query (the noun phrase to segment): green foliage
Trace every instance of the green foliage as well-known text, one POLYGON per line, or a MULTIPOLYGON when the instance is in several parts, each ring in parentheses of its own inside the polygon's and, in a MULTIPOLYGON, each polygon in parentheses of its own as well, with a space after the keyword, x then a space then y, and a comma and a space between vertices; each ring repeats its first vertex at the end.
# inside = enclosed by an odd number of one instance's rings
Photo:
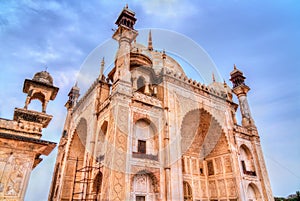
POLYGON ((275 201, 300 201, 300 191, 296 191, 295 197, 294 198, 290 198, 278 197, 274 197, 275 201))

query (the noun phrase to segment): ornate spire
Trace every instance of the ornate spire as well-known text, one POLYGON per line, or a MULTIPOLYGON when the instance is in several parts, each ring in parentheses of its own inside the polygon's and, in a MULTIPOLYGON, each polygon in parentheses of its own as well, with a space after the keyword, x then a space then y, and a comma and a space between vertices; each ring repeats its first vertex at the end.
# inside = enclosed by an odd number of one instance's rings
POLYGON ((151 30, 149 31, 148 42, 148 49, 149 51, 153 51, 152 38, 151 30))
POLYGON ((244 81, 245 79, 244 75, 243 77, 243 72, 238 69, 234 63, 234 69, 230 74, 231 77, 230 80, 233 84, 233 88, 234 88, 241 85, 245 85, 244 81))
POLYGON ((78 86, 78 81, 76 81, 74 86, 71 89, 68 95, 69 97, 69 99, 65 105, 66 108, 69 109, 73 107, 74 107, 77 102, 78 98, 80 95, 80 90, 78 86))
POLYGON ((104 69, 105 65, 105 61, 103 56, 101 63, 100 72, 99 76, 99 80, 102 80, 103 76, 104 69))
POLYGON ((215 80, 215 76, 213 72, 212 74, 212 78, 213 82, 217 81, 215 80))

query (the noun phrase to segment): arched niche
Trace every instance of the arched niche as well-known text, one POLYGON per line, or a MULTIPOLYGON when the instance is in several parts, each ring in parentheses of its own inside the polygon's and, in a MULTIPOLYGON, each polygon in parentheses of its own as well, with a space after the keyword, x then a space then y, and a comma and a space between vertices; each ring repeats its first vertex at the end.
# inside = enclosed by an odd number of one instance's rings
POLYGON ((203 109, 196 109, 188 112, 184 117, 181 125, 181 151, 182 155, 193 155, 199 157, 201 160, 207 156, 214 150, 222 135, 225 135, 223 129, 219 123, 210 113, 203 109))
POLYGON ((145 78, 143 76, 139 76, 136 82, 137 82, 136 87, 137 85, 137 91, 139 91, 143 93, 145 88, 145 78))
POLYGON ((193 201, 192 190, 192 189, 188 182, 184 181, 183 182, 183 187, 184 201, 193 201))
POLYGON ((244 144, 243 143, 240 147, 239 151, 240 153, 240 160, 243 173, 247 175, 256 176, 255 167, 253 157, 251 152, 249 148, 244 144))
POLYGON ((248 185, 247 192, 247 201, 259 201, 263 200, 261 199, 261 195, 259 191, 259 190, 255 184, 251 183, 248 185))
POLYGON ((106 148, 106 137, 108 129, 108 121, 104 121, 101 125, 98 135, 98 138, 96 146, 96 161, 99 162, 103 161, 104 160, 104 156, 106 148))
POLYGON ((132 150, 133 154, 134 152, 134 156, 140 156, 149 159, 157 159, 158 152, 159 148, 158 141, 158 136, 156 132, 156 129, 154 125, 149 119, 144 119, 144 118, 136 121, 134 125, 133 131, 132 150))
POLYGON ((84 147, 85 145, 86 147, 87 131, 87 120, 85 118, 81 118, 75 130, 75 131, 78 135, 78 136, 81 141, 84 147))
POLYGON ((77 179, 82 179, 83 175, 83 172, 78 171, 77 173, 76 170, 78 170, 84 167, 85 151, 86 153, 85 145, 86 143, 87 125, 86 121, 83 117, 79 122, 77 126, 72 135, 72 138, 70 144, 66 157, 66 167, 62 189, 62 199, 69 199, 72 194, 72 192, 80 192, 81 185, 75 185, 74 189, 73 190, 74 182, 75 181, 68 179, 71 178, 75 178, 75 173, 77 179))
POLYGON ((92 190, 95 195, 98 201, 99 198, 100 199, 101 190, 102 186, 103 175, 101 171, 99 171, 96 175, 93 180, 93 188, 92 190))

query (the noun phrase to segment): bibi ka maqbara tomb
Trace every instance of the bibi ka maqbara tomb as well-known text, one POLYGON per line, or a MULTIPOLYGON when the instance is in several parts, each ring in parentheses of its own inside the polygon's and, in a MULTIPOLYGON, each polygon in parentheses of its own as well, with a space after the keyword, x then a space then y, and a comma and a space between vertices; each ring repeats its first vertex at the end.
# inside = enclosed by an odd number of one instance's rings
MULTIPOLYGON (((250 89, 247 85, 242 71, 235 66, 230 75, 231 87, 214 79, 208 85, 188 78, 182 66, 165 51, 155 50, 155 38, 149 33, 147 45, 137 43, 138 32, 134 27, 137 20, 133 11, 126 6, 115 21, 117 27, 112 36, 118 45, 113 68, 104 76, 105 63, 103 59, 99 67, 99 75, 87 91, 80 95, 80 88, 76 85, 71 88, 66 104, 67 114, 60 141, 48 199, 50 201, 93 200, 114 201, 240 201, 269 201, 274 200, 262 151, 258 132, 247 101, 247 94, 250 89), (241 123, 236 120, 236 112, 241 112, 241 123), (234 102, 233 96, 237 97, 238 103, 234 102)), ((47 126, 52 117, 45 113, 47 102, 54 99, 58 89, 43 79, 39 80, 35 79, 25 81, 24 92, 29 94, 24 108, 15 110, 14 121, 1 120, 1 168, 5 179, 1 180, 1 195, 8 196, 12 194, 21 201, 31 171, 38 164, 41 153, 47 155, 56 144, 40 140, 42 128, 47 126), (27 106, 33 98, 41 99, 43 108, 39 113, 27 110, 27 106), (16 150, 12 147, 23 147, 16 150)))
POLYGON ((106 75, 102 74, 105 66, 104 60, 99 67, 99 76, 84 95, 79 99, 80 89, 76 86, 72 87, 68 95, 69 99, 65 105, 67 109, 67 116, 58 149, 58 153, 49 196, 49 200, 99 200, 166 201, 193 200, 228 201, 273 200, 272 193, 260 143, 260 139, 247 100, 247 94, 250 89, 246 84, 244 74, 235 66, 229 77, 234 87, 230 88, 226 83, 214 81, 207 86, 188 78, 179 63, 164 51, 156 51, 152 42, 153 38, 150 31, 148 42, 145 46, 136 42, 138 32, 134 27, 136 20, 134 12, 125 7, 116 20, 117 27, 112 36, 118 45, 113 69, 106 75), (243 120, 239 125, 235 118, 238 106, 243 120), (233 101, 233 95, 237 96, 238 104, 233 101))

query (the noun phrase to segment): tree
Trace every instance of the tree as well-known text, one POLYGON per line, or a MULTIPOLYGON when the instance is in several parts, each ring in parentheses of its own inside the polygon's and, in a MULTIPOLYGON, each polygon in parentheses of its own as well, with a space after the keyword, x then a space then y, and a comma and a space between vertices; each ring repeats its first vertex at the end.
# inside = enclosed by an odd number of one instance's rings
POLYGON ((300 191, 296 191, 296 201, 300 201, 300 191))

